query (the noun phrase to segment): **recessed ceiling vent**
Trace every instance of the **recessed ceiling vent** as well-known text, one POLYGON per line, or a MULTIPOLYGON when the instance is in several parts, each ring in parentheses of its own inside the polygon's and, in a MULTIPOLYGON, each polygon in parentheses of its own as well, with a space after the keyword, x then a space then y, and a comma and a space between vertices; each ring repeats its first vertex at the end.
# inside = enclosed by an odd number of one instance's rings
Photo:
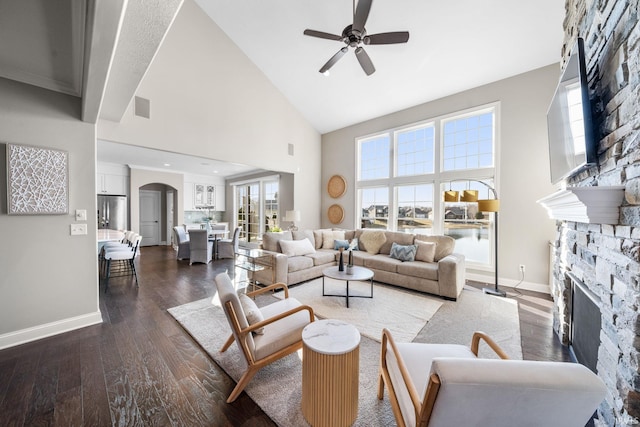
POLYGON ((150 119, 150 100, 136 96, 135 95, 134 110, 134 114, 139 117, 150 119))

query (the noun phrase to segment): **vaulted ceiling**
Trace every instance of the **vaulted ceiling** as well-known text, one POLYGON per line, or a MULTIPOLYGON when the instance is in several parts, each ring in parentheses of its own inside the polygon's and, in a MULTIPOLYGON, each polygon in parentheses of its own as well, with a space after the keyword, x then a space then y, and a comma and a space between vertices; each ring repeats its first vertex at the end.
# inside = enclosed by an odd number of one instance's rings
MULTIPOLYGON (((307 28, 339 35, 353 20, 354 3, 346 0, 194 0, 256 65, 321 134, 551 64, 559 60, 563 34, 564 2, 556 0, 460 0, 456 1, 410 0, 374 0, 365 28, 369 34, 403 30, 410 32, 407 44, 364 46, 377 70, 370 77, 364 73, 351 50, 333 66, 328 77, 319 73, 320 67, 345 44, 340 41, 320 39, 302 35, 307 28)), ((119 122, 184 0, 145 1, 136 0, 0 0, 0 76, 79 97, 83 100, 83 120, 95 123, 98 117, 119 122)))

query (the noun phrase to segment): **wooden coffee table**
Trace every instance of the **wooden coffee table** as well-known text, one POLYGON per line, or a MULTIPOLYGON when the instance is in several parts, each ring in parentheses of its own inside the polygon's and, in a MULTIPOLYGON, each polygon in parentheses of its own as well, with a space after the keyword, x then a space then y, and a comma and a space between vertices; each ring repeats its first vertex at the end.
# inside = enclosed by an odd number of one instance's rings
POLYGON ((373 298, 373 271, 363 267, 353 266, 352 269, 352 274, 347 274, 345 265, 345 271, 339 271, 339 266, 330 267, 323 270, 323 281, 322 296, 329 296, 346 297, 346 307, 349 308, 349 297, 369 298, 373 298), (346 294, 325 294, 325 277, 327 277, 338 280, 346 281, 346 294), (370 280, 370 295, 349 295, 349 281, 366 281, 370 280))

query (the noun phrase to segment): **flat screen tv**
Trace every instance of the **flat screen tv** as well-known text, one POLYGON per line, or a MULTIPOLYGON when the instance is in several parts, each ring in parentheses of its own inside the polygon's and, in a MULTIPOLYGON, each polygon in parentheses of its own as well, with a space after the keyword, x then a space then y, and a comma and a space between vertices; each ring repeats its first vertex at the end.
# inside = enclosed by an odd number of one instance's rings
POLYGON ((578 38, 563 72, 547 114, 551 182, 555 184, 585 168, 597 163, 597 147, 595 139, 588 91, 583 38, 578 38))

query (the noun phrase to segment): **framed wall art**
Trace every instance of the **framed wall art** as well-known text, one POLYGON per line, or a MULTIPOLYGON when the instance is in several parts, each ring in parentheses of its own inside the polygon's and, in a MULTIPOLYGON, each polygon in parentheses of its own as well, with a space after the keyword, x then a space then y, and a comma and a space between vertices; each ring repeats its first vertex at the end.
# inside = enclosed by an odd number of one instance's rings
POLYGON ((44 215, 67 214, 69 209, 68 174, 68 152, 60 150, 23 145, 6 144, 7 172, 7 201, 8 215, 44 215))

